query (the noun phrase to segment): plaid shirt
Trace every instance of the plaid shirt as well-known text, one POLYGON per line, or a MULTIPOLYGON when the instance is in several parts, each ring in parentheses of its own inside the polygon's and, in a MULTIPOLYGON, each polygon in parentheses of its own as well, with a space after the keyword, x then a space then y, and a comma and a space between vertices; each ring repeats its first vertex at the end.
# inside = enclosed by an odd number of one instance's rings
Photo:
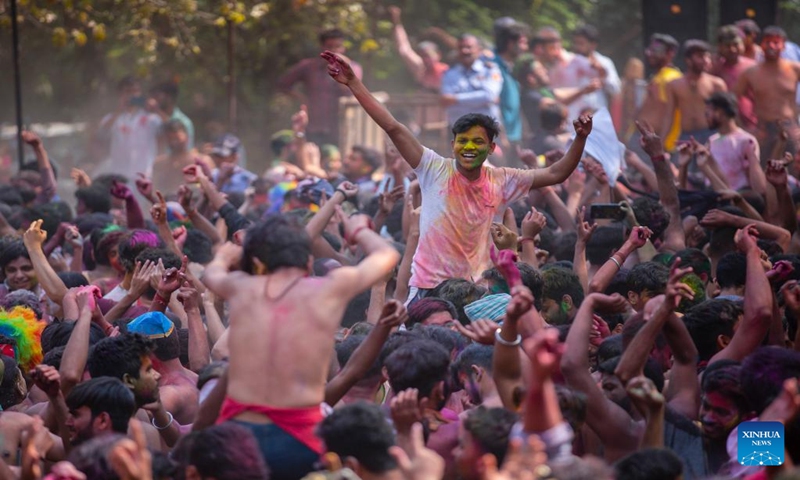
MULTIPOLYGON (((339 98, 350 94, 349 89, 330 78, 327 71, 327 63, 320 58, 308 58, 296 64, 278 80, 278 87, 284 91, 290 91, 296 83, 301 83, 307 98, 309 122, 307 133, 311 135, 319 134, 338 140, 338 110, 339 98)), ((351 65, 357 77, 362 79, 362 69, 360 65, 351 61, 351 65)))

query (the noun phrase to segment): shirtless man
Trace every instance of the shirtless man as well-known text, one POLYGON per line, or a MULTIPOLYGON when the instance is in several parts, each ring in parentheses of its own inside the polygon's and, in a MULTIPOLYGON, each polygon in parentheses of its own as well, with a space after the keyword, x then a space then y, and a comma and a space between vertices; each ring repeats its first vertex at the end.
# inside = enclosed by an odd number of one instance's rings
MULTIPOLYGON (((744 47, 743 41, 744 35, 740 29, 734 25, 727 25, 719 28, 717 39, 717 45, 718 57, 712 73, 724 80, 729 91, 734 91, 737 82, 742 73, 756 64, 756 61, 743 55, 744 47)), ((746 96, 738 97, 739 124, 748 131, 755 131, 757 120, 754 114, 752 100, 746 96)))
POLYGON ((764 56, 763 62, 745 71, 739 78, 735 91, 737 96, 747 95, 748 90, 752 92, 755 114, 758 120, 758 128, 756 134, 760 147, 762 167, 771 157, 775 145, 783 129, 788 133, 789 150, 797 156, 800 151, 800 127, 798 127, 796 104, 797 83, 800 79, 800 63, 782 59, 781 54, 785 46, 786 33, 779 27, 771 26, 764 30, 762 45, 764 56))
MULTIPOLYGON (((170 153, 163 154, 157 157, 153 169, 153 177, 154 191, 171 192, 176 192, 183 182, 182 170, 187 166, 198 164, 207 167, 210 171, 214 169, 215 165, 211 158, 199 152, 189 145, 189 136, 185 125, 179 120, 170 120, 163 126, 170 153)), ((153 204, 155 199, 150 199, 153 204)))
POLYGON ((681 141, 689 141, 692 137, 703 145, 714 132, 709 129, 705 114, 705 102, 713 93, 728 91, 725 82, 720 78, 707 73, 711 67, 711 59, 710 46, 705 42, 698 40, 688 40, 684 45, 684 54, 687 70, 686 75, 667 84, 667 103, 661 133, 661 138, 666 138, 672 127, 676 109, 680 112, 681 141))
POLYGON ((276 479, 297 479, 309 472, 324 450, 314 431, 322 416, 321 408, 336 333, 346 307, 351 299, 388 275, 399 261, 398 252, 370 228, 368 216, 358 214, 344 221, 345 238, 359 246, 367 255, 356 267, 338 267, 324 277, 310 278, 313 262, 310 239, 302 228, 281 215, 272 215, 247 230, 242 248, 229 242, 219 248, 214 259, 206 268, 203 281, 214 294, 228 301, 230 308, 229 344, 230 348, 227 397, 221 409, 219 421, 234 420, 251 429, 258 440, 265 459, 272 469, 270 477, 276 479), (230 272, 239 263, 243 272, 230 272))
MULTIPOLYGON (((646 96, 636 117, 636 121, 649 123, 658 132, 663 131, 668 99, 667 90, 667 84, 673 80, 680 78, 683 74, 671 64, 678 49, 678 43, 672 36, 658 33, 651 36, 650 42, 644 53, 648 63, 656 72, 648 84, 646 96)), ((679 118, 673 118, 673 128, 665 139, 665 146, 671 150, 675 146, 679 133, 679 118)), ((646 159, 650 157, 640 148, 640 141, 641 135, 637 132, 632 135, 627 145, 629 149, 637 153, 641 158, 646 159)))

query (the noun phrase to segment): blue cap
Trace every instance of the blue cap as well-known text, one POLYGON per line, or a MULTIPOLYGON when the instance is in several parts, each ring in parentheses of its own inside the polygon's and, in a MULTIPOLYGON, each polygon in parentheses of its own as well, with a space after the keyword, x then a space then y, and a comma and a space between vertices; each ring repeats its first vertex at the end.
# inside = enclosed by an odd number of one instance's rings
POLYGON ((174 329, 174 323, 161 312, 148 312, 138 317, 129 323, 127 327, 128 332, 141 334, 151 339, 166 338, 170 336, 174 329))
POLYGON ((486 296, 467 305, 464 308, 465 313, 470 321, 475 321, 481 319, 488 319, 494 321, 500 320, 505 314, 506 309, 511 299, 511 295, 504 293, 499 293, 486 296))

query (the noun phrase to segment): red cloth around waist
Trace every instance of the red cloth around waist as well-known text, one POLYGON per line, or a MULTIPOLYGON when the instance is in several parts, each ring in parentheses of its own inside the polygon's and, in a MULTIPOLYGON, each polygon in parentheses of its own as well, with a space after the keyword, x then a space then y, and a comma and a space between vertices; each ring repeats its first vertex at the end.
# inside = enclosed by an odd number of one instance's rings
POLYGON ((217 424, 230 420, 245 412, 254 412, 266 416, 277 426, 312 450, 320 454, 324 453, 322 441, 315 435, 315 428, 324 419, 320 405, 303 408, 279 408, 262 405, 241 403, 231 398, 226 396, 221 408, 220 414, 217 420, 217 424))

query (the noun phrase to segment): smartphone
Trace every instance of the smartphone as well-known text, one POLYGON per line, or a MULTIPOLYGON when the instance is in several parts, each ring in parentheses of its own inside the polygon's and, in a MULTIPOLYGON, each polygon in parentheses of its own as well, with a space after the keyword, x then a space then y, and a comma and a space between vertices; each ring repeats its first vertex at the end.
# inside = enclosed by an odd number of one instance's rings
POLYGON ((590 208, 590 219, 611 219, 617 221, 625 220, 626 213, 620 205, 615 203, 607 203, 603 204, 593 204, 590 208))
POLYGON ((131 97, 129 100, 129 105, 131 106, 144 107, 146 103, 146 97, 142 96, 134 96, 136 97, 131 97))

